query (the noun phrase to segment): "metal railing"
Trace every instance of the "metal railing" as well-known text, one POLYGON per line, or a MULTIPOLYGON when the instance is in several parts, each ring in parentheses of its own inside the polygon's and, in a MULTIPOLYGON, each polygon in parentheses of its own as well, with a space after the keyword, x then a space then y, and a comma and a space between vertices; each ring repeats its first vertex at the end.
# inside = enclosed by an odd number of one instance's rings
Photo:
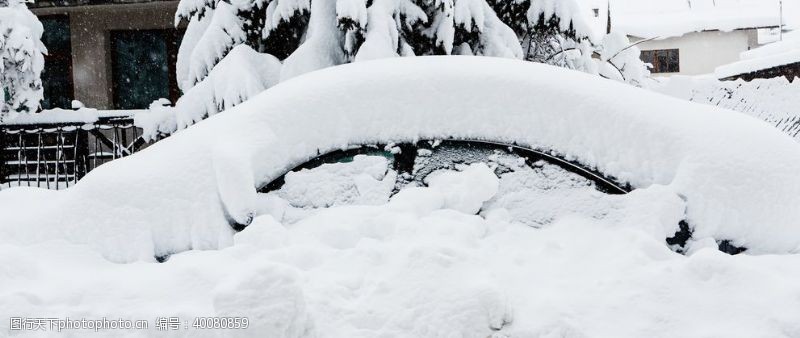
POLYGON ((45 124, 8 124, 0 125, 0 187, 31 186, 53 189, 61 189, 73 185, 90 171, 106 162, 129 155, 145 147, 149 144, 142 136, 141 129, 135 128, 132 117, 101 117, 95 123, 68 122, 45 124))

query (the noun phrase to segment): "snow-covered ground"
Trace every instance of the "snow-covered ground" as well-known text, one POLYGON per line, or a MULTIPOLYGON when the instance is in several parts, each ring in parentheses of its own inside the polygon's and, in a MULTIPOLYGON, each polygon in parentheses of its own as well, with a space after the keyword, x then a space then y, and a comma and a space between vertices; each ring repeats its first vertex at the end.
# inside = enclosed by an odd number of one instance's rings
MULTIPOLYGON (((174 316, 190 322, 190 328, 171 332, 173 336, 332 337, 617 337, 672 336, 800 337, 800 226, 800 194, 800 145, 771 126, 750 116, 676 99, 582 73, 520 61, 471 57, 420 57, 363 62, 310 73, 275 86, 251 100, 178 133, 134 155, 100 166, 75 186, 60 192, 17 187, 0 192, 0 317, 67 317, 145 319, 174 316), (496 164, 511 166, 519 160, 493 159, 430 173, 420 185, 410 184, 392 196, 392 183, 397 177, 384 157, 368 156, 287 175, 281 190, 259 194, 257 189, 317 155, 356 145, 450 138, 488 140, 550 151, 631 185, 635 190, 627 195, 605 196, 586 182, 542 163, 497 174, 496 164), (191 318, 203 316, 248 316, 249 330, 207 331, 191 329, 191 318), (695 230, 682 255, 665 243, 684 219, 695 230), (717 250, 717 242, 725 240, 749 248, 745 255, 729 256, 717 250), (248 225, 242 232, 232 231, 231 224, 248 225)), ((155 331, 105 331, 97 336, 154 335, 155 331)), ((9 321, 0 321, 4 334, 9 321)))
MULTIPOLYGON (((88 247, 56 240, 30 245, 0 244, 0 316, 148 319, 151 331, 99 331, 97 337, 152 336, 158 332, 153 327, 156 316, 180 317, 181 329, 168 332, 170 336, 197 337, 724 337, 795 337, 800 335, 800 255, 730 256, 717 250, 714 243, 696 243, 686 256, 671 251, 664 243, 663 224, 674 222, 676 202, 663 188, 648 189, 619 197, 619 216, 600 218, 566 214, 539 229, 516 221, 506 208, 496 208, 476 216, 470 205, 509 194, 485 164, 475 164, 461 171, 439 171, 429 186, 403 189, 387 203, 372 205, 353 203, 318 209, 294 210, 304 215, 292 222, 279 222, 271 215, 258 216, 250 226, 234 236, 234 245, 218 251, 190 251, 174 255, 164 263, 113 264, 88 247), (211 331, 191 328, 195 316, 248 317, 248 329, 211 331)), ((358 176, 358 170, 329 170, 317 176, 342 179, 358 176)), ((366 175, 374 175, 376 162, 361 168, 366 175)), ((301 179, 307 184, 318 184, 307 172, 301 179)), ((71 335, 88 331, 64 331, 71 335)))

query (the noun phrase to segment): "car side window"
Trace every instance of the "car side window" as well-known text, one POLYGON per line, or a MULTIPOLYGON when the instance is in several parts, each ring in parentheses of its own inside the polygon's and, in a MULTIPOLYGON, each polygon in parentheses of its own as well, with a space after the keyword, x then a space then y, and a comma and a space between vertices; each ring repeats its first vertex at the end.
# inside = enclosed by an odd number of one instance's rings
POLYGON ((485 204, 490 209, 503 208, 508 209, 514 221, 538 227, 544 225, 565 214, 578 214, 588 217, 602 217, 614 202, 608 195, 625 193, 627 188, 617 184, 613 180, 574 164, 543 153, 512 146, 483 142, 446 140, 448 141, 423 141, 411 144, 369 145, 322 155, 298 167, 266 186, 261 192, 276 195, 293 207, 307 209, 346 205, 372 205, 385 203, 397 192, 409 186, 427 186, 427 179, 431 174, 444 170, 460 171, 472 164, 485 163, 499 179, 498 193, 485 204))

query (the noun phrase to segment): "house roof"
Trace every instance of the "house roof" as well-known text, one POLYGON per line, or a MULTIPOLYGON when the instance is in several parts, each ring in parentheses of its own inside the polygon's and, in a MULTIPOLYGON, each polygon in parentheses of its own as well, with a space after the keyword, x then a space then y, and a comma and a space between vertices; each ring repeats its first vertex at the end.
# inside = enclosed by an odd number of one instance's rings
MULTIPOLYGON (((612 28, 626 32, 626 34, 642 38, 663 38, 679 36, 692 32, 719 30, 717 31, 731 31, 739 29, 773 27, 780 26, 780 19, 779 0, 611 0, 611 12, 612 28)), ((784 19, 789 17, 784 10, 784 19)))
POLYGON ((716 78, 727 78, 743 74, 753 73, 763 70, 796 63, 800 63, 800 30, 797 30, 784 34, 782 41, 774 42, 758 48, 741 53, 740 57, 740 61, 718 67, 715 71, 716 78))

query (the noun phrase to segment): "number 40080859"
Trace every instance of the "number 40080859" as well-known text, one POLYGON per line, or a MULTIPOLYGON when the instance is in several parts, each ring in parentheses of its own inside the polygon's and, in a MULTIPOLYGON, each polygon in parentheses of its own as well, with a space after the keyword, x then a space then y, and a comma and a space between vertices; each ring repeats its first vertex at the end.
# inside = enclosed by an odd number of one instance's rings
POLYGON ((246 329, 249 325, 249 319, 246 317, 196 317, 191 326, 196 329, 246 329))

